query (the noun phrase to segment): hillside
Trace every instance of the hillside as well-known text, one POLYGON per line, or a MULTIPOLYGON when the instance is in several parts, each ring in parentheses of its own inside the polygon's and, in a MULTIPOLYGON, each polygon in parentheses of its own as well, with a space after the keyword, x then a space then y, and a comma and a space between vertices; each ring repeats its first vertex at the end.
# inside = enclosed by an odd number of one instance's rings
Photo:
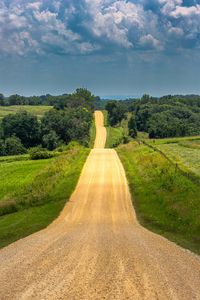
POLYGON ((0 119, 1 119, 7 115, 10 114, 14 114, 21 111, 26 111, 30 113, 31 113, 36 116, 40 119, 43 118, 41 117, 53 107, 49 106, 40 106, 22 105, 16 105, 14 106, 0 106, 0 119))

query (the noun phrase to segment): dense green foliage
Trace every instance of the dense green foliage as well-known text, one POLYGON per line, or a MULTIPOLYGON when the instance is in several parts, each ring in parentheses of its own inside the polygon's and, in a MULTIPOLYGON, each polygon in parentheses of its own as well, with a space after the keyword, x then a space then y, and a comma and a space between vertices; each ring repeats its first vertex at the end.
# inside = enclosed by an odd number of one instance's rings
MULTIPOLYGON (((113 126, 120 122, 122 118, 126 118, 126 114, 130 111, 133 115, 133 120, 135 117, 136 127, 137 131, 146 132, 148 133, 150 138, 160 138, 184 136, 200 135, 200 96, 172 96, 170 95, 159 98, 151 97, 149 95, 145 95, 140 99, 131 99, 123 101, 112 101, 105 104, 109 114, 110 124, 113 126)), ((135 135, 135 128, 134 131, 129 131, 130 135, 135 135)))
POLYGON ((0 156, 9 155, 14 155, 26 153, 26 148, 22 145, 21 141, 18 137, 14 136, 10 136, 12 137, 9 137, 4 140, 0 140, 0 156))
POLYGON ((55 156, 53 152, 51 151, 49 151, 41 147, 34 147, 29 150, 30 159, 31 158, 33 160, 47 159, 55 156))
POLYGON ((78 141, 86 145, 89 139, 89 132, 92 121, 92 113, 85 108, 78 107, 78 108, 56 109, 51 110, 45 114, 41 121, 41 130, 43 135, 49 135, 53 130, 57 137, 57 138, 67 143, 72 140, 78 141))
POLYGON ((66 94, 55 96, 49 94, 40 96, 33 96, 27 97, 15 94, 8 97, 4 97, 3 94, 0 94, 0 106, 27 105, 33 105, 38 106, 36 105, 54 106, 58 108, 71 107, 75 108, 81 106, 94 109, 94 105, 98 105, 99 101, 100 100, 98 96, 94 96, 91 92, 84 88, 78 88, 74 93, 70 94, 66 94))
POLYGON ((28 160, 24 155, 22 158, 19 156, 9 158, 8 156, 5 161, 0 159, 0 178, 0 210, 7 209, 7 214, 0 217, 0 247, 4 246, 18 239, 26 236, 45 227, 57 217, 76 186, 78 179, 84 163, 90 150, 81 146, 76 143, 70 143, 58 157, 44 160, 28 160))
POLYGON ((137 134, 137 128, 135 119, 134 115, 132 115, 129 120, 128 122, 128 126, 129 134, 132 138, 136 138, 137 134))
POLYGON ((129 183, 133 201, 137 216, 141 224, 154 231, 161 234, 187 248, 200 253, 200 240, 199 236, 200 224, 199 213, 200 215, 200 186, 195 183, 185 176, 172 164, 163 156, 158 152, 143 145, 136 142, 133 142, 126 145, 123 145, 116 149, 123 163, 129 183))
POLYGON ((135 112, 136 118, 137 129, 140 131, 144 131, 149 133, 149 138, 157 138, 174 137, 181 136, 200 135, 200 98, 183 98, 176 96, 168 96, 158 99, 145 97, 140 100, 133 103, 130 109, 135 112))
POLYGON ((110 101, 106 104, 105 108, 108 112, 108 116, 110 125, 113 126, 117 125, 118 124, 124 119, 126 115, 125 114, 126 111, 124 106, 121 102, 115 101, 110 101))
POLYGON ((38 121, 36 116, 33 115, 25 111, 21 111, 23 112, 16 113, 15 115, 8 115, 3 118, 1 124, 3 134, 3 138, 7 138, 12 136, 14 135, 19 138, 21 142, 26 148, 31 147, 37 145, 40 141, 40 130, 38 121))
MULTIPOLYGON (((72 140, 77 141, 83 145, 88 146, 90 145, 90 129, 92 125, 92 114, 94 109, 96 98, 86 89, 77 89, 75 93, 71 94, 68 98, 56 99, 59 101, 54 103, 54 108, 47 111, 40 120, 32 114, 26 111, 20 111, 15 114, 7 114, 2 120, 0 126, 0 155, 11 155, 23 153, 29 148, 41 145, 49 150, 53 150, 63 144, 67 144, 72 140), (8 145, 10 141, 8 138, 15 140, 12 151, 8 145)), ((37 156, 41 158, 41 155, 37 156)))

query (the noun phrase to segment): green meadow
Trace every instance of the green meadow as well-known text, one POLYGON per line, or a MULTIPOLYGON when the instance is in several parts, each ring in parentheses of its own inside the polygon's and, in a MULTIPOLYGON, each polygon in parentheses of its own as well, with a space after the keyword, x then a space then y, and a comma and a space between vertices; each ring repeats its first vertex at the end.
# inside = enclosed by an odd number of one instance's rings
POLYGON ((152 141, 146 140, 147 143, 153 146, 161 151, 170 159, 175 163, 184 171, 193 174, 198 177, 200 177, 200 136, 196 136, 198 137, 186 137, 182 138, 164 139, 160 139, 152 141))
POLYGON ((58 215, 74 190, 84 163, 90 150, 76 143, 72 143, 67 146, 65 151, 53 158, 44 160, 29 160, 28 156, 5 157, 0 160, 0 171, 1 175, 0 182, 0 188, 1 192, 0 197, 0 248, 13 242, 45 227, 53 221, 58 215))
POLYGON ((48 111, 53 107, 49 106, 40 106, 22 105, 17 105, 15 106, 0 106, 0 119, 1 119, 7 115, 10 114, 14 114, 20 111, 26 111, 31 113, 35 115, 40 119, 45 113, 46 112, 48 111))

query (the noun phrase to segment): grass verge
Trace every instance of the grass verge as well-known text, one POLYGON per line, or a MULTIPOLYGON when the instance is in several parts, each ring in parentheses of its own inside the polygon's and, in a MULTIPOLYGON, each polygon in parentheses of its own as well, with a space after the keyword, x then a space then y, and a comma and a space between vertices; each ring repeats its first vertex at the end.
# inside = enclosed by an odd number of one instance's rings
POLYGON ((74 190, 84 163, 90 150, 77 144, 72 144, 67 150, 67 151, 58 157, 54 158, 37 176, 32 182, 14 193, 7 198, 7 201, 15 201, 17 207, 17 211, 0 217, 0 247, 6 246, 8 244, 26 236, 45 227, 53 221, 58 215, 74 190))
POLYGON ((135 142, 128 143, 130 144, 118 146, 117 151, 125 169, 131 192, 134 206, 136 210, 137 216, 140 223, 151 230, 164 236, 184 247, 189 249, 199 254, 200 252, 200 238, 199 234, 200 230, 200 187, 183 175, 158 152, 151 149, 144 145, 139 145, 135 142))
POLYGON ((107 130, 106 149, 107 148, 112 148, 116 147, 120 144, 124 142, 124 131, 122 127, 112 127, 110 126, 106 128, 107 130))
POLYGON ((119 126, 113 127, 109 125, 108 114, 109 113, 105 110, 103 110, 104 118, 104 126, 106 127, 107 133, 106 143, 105 147, 108 148, 112 148, 116 147, 120 144, 125 142, 127 139, 127 123, 126 121, 122 122, 119 126))

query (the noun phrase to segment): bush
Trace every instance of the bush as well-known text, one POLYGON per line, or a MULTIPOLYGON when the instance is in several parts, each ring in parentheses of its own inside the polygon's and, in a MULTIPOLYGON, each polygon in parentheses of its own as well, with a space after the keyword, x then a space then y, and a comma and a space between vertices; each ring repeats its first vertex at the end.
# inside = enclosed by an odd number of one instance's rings
POLYGON ((132 138, 135 138, 137 135, 137 131, 135 117, 134 118, 133 114, 129 120, 128 124, 129 134, 132 138))
POLYGON ((59 144, 59 138, 55 131, 51 130, 49 133, 43 136, 43 145, 49 150, 53 150, 57 148, 59 144))
POLYGON ((6 139, 4 143, 4 155, 15 155, 22 154, 26 153, 26 149, 25 148, 22 144, 20 139, 14 136, 11 137, 6 139))
POLYGON ((5 144, 4 140, 0 139, 0 156, 5 156, 5 144))
POLYGON ((54 153, 47 150, 41 147, 33 147, 35 148, 31 148, 29 151, 30 158, 33 160, 46 159, 50 158, 56 155, 54 153))
POLYGON ((6 200, 8 201, 4 201, 0 202, 0 216, 2 216, 6 214, 10 214, 18 211, 18 206, 15 200, 6 200))
POLYGON ((21 111, 21 112, 14 114, 15 115, 10 114, 6 116, 2 119, 1 127, 2 127, 3 134, 3 138, 5 139, 13 136, 14 135, 20 139, 22 144, 27 148, 30 147, 34 146, 38 144, 40 140, 40 136, 39 123, 36 116, 33 115, 25 111, 21 111))

